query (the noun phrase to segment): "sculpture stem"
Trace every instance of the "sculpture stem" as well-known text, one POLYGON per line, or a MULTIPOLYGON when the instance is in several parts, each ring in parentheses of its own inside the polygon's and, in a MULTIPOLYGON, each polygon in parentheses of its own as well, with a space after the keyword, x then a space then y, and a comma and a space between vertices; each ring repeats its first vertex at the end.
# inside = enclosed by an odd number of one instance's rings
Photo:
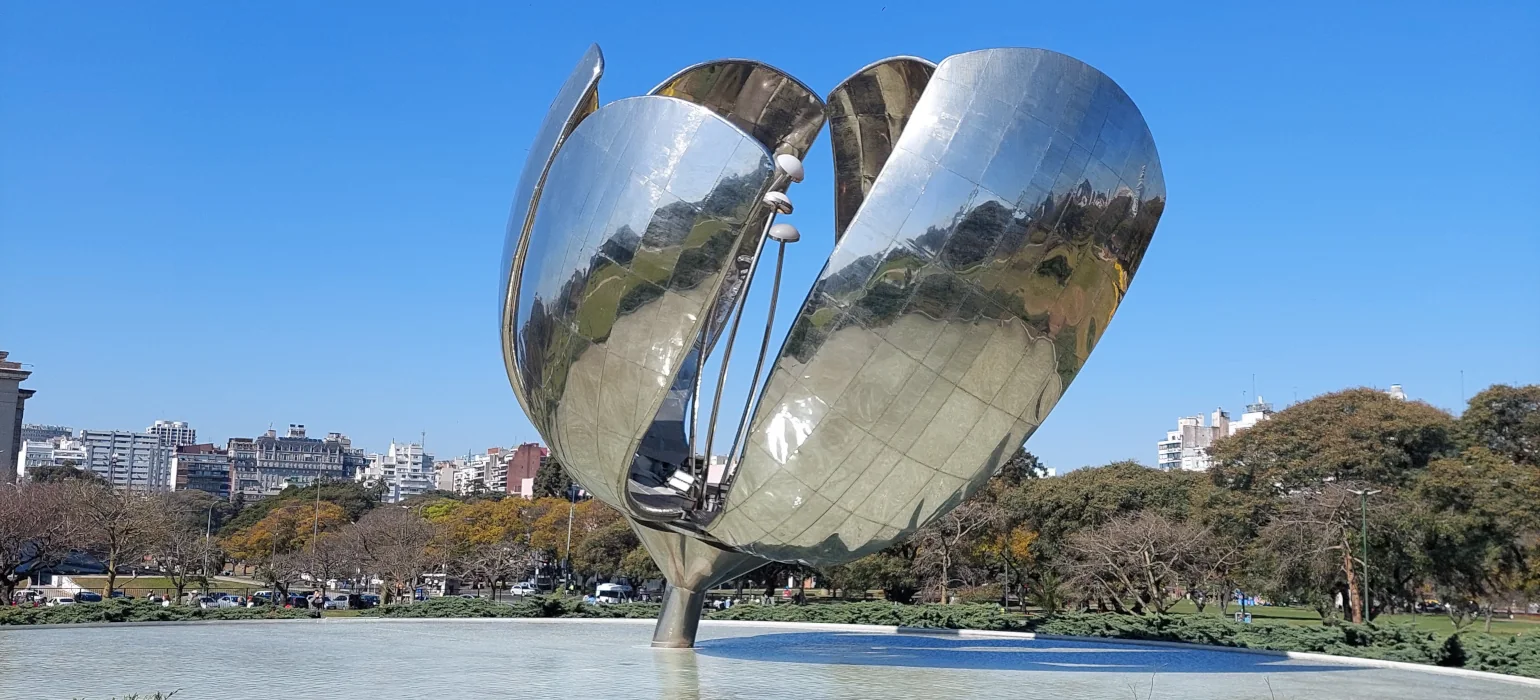
POLYGON ((690 648, 694 646, 704 602, 704 592, 687 589, 667 584, 651 646, 657 648, 690 648))

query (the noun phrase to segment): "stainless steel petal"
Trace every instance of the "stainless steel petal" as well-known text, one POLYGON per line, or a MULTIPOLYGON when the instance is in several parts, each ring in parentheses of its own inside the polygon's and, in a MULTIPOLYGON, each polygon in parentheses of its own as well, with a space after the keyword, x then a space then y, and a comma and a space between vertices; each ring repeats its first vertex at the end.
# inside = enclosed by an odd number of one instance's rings
MULTIPOLYGON (((788 153, 802 160, 824 124, 824 103, 810 88, 783 72, 762 62, 739 59, 709 61, 685 69, 658 84, 649 94, 673 97, 700 104, 719 114, 759 140, 771 153, 788 153)), ((675 379, 663 412, 644 440, 664 459, 678 459, 674 464, 683 464, 688 454, 709 448, 708 441, 691 440, 699 424, 694 415, 700 404, 697 394, 701 392, 703 358, 711 353, 746 290, 760 246, 760 236, 744 236, 708 316, 706 330, 691 350, 684 370, 675 379)), ((770 213, 766 207, 746 226, 750 231, 759 232, 770 213)), ((775 188, 783 191, 789 183, 781 182, 775 188)))
POLYGON ((822 564, 842 562, 881 549, 969 496, 1035 430, 1093 350, 1128 286, 1164 208, 1165 192, 1155 145, 1136 106, 1110 78, 1071 57, 1038 49, 996 49, 956 55, 940 63, 795 321, 757 404, 725 504, 707 531, 721 543, 767 558, 822 564))
POLYGON ((597 84, 603 72, 603 57, 598 45, 590 46, 564 83, 550 107, 529 150, 516 190, 506 232, 500 267, 500 324, 505 367, 516 396, 527 413, 530 405, 515 360, 514 316, 529 232, 549 169, 563 142, 583 119, 598 108, 597 84))
POLYGON ((756 138, 773 153, 789 153, 803 159, 823 126, 824 106, 817 94, 799 81, 776 68, 757 61, 740 59, 722 59, 703 63, 684 69, 661 83, 648 94, 679 98, 708 107, 756 138))
MULTIPOLYGON (((651 446, 638 444, 665 402, 666 391, 703 328, 707 309, 716 299, 729 262, 772 179, 774 168, 769 152, 759 143, 710 109, 674 98, 647 96, 617 101, 602 108, 578 124, 552 163, 530 231, 513 330, 516 368, 528 395, 528 414, 556 456, 593 495, 637 517, 626 486, 639 452, 646 457, 651 446)), ((643 500, 659 483, 642 479, 643 500)))
POLYGON ((835 177, 835 241, 843 236, 909 120, 936 67, 934 63, 916 57, 893 57, 866 66, 835 87, 826 99, 835 177))
MULTIPOLYGON (((825 104, 810 88, 778 69, 758 61, 739 59, 722 59, 703 63, 684 69, 659 84, 649 94, 673 97, 700 104, 714 111, 756 138, 774 154, 787 153, 803 160, 823 127, 825 116, 825 104)), ((736 256, 718 300, 713 306, 709 330, 698 352, 709 353, 742 293, 758 242, 751 237, 745 239, 736 256)), ((764 212, 751 228, 761 227, 768 212, 764 212)))

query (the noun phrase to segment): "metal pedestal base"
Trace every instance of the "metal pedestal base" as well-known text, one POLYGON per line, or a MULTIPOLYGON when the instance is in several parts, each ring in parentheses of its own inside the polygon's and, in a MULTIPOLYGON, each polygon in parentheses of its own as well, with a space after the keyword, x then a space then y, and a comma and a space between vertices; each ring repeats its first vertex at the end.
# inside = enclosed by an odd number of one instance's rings
POLYGON ((651 645, 655 648, 690 648, 694 646, 704 602, 704 592, 667 585, 651 645))

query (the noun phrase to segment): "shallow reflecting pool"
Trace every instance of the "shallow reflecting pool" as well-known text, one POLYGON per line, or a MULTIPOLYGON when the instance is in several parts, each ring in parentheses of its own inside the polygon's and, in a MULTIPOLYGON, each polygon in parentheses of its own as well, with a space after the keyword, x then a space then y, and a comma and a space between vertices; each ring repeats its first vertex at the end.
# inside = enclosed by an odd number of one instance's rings
POLYGON ((179 690, 175 700, 451 698, 518 697, 808 698, 902 698, 925 697, 1255 699, 1392 698, 1399 700, 1512 699, 1537 700, 1539 687, 1410 671, 1350 667, 1247 654, 1083 642, 874 633, 705 622, 696 651, 650 650, 651 621, 519 620, 334 620, 310 621, 0 630, 0 699, 107 698, 124 694, 179 690))

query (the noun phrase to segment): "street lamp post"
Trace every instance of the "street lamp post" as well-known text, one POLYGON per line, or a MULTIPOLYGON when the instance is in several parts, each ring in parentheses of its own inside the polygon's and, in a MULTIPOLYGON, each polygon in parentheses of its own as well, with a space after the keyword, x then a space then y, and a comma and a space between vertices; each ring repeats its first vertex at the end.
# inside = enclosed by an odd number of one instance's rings
POLYGON ((569 498, 569 516, 568 521, 563 565, 565 581, 570 588, 571 581, 571 574, 570 553, 572 529, 574 517, 575 503, 578 488, 575 483, 569 483, 567 490, 569 498))
POLYGON ((1361 517, 1362 558, 1363 564, 1363 588, 1362 603, 1363 619, 1366 624, 1370 619, 1370 582, 1367 533, 1367 497, 1382 492, 1378 490, 1370 490, 1366 489, 1360 490, 1349 489, 1349 492, 1360 495, 1361 517))

